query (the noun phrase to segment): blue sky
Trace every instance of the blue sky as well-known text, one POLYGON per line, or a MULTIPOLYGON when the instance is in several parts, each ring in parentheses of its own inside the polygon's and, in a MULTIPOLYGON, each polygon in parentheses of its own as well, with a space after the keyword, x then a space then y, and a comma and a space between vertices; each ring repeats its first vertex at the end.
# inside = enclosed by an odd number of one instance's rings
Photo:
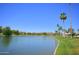
POLYGON ((21 30, 19 31, 34 32, 54 32, 56 29, 56 25, 59 24, 62 26, 63 24, 59 17, 60 15, 60 13, 65 12, 67 16, 67 19, 65 23, 65 27, 66 29, 70 27, 70 21, 69 23, 70 19, 69 14, 71 14, 72 20, 72 24, 74 29, 77 30, 79 27, 79 18, 78 20, 79 16, 79 4, 71 4, 71 10, 69 13, 69 5, 67 4, 63 4, 49 3, 50 4, 46 3, 28 3, 24 4, 18 3, 20 4, 15 3, 17 4, 0 4, 0 26, 4 26, 2 27, 8 26, 12 28, 10 29, 21 30))

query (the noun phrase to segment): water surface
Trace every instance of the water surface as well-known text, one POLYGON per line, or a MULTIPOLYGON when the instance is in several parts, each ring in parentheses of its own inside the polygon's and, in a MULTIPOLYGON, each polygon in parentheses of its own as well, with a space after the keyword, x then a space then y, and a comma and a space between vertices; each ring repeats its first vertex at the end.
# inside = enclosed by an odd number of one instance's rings
POLYGON ((11 37, 0 37, 0 54, 3 55, 3 54, 5 55, 9 54, 7 55, 52 55, 54 52, 57 45, 57 41, 54 39, 50 37, 46 36, 13 36, 11 37))

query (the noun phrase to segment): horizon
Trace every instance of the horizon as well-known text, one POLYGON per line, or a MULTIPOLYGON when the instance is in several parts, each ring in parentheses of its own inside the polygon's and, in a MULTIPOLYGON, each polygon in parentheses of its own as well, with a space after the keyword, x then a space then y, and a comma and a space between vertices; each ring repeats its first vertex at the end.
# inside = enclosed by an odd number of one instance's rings
POLYGON ((68 29, 70 26, 70 19, 69 15, 71 12, 72 20, 72 26, 75 30, 79 29, 79 28, 78 24, 79 25, 78 21, 79 23, 78 17, 79 13, 78 9, 79 11, 79 4, 71 3, 71 7, 72 9, 70 13, 69 11, 69 7, 68 3, 0 3, 0 14, 1 18, 0 16, 1 21, 0 22, 0 26, 4 26, 2 27, 9 26, 11 29, 16 30, 17 30, 25 32, 55 32, 56 28, 57 23, 58 24, 61 26, 63 25, 62 22, 59 17, 60 15, 60 13, 65 12, 67 16, 67 18, 65 22, 65 29, 68 29))

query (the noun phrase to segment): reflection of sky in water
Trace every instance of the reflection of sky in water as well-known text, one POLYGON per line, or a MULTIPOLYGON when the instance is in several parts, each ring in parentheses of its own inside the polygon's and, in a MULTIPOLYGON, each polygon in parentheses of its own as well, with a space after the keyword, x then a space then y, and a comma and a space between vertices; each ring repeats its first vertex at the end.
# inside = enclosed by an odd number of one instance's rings
POLYGON ((31 54, 52 54, 53 53, 56 46, 56 40, 54 40, 51 38, 49 38, 45 36, 17 36, 19 37, 15 36, 17 37, 9 37, 5 38, 4 36, 4 38, 0 37, 0 52, 3 52, 1 51, 6 52, 10 52, 7 54, 28 54, 26 55, 31 54))

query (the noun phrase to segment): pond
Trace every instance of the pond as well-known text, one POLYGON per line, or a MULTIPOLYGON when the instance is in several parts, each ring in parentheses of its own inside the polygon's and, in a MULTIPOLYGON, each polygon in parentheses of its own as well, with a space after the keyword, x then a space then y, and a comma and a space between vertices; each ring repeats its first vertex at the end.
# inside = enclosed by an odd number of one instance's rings
POLYGON ((5 37, 1 37, 0 35, 0 55, 52 55, 54 52, 57 45, 57 41, 53 38, 46 36, 19 36, 5 37))

